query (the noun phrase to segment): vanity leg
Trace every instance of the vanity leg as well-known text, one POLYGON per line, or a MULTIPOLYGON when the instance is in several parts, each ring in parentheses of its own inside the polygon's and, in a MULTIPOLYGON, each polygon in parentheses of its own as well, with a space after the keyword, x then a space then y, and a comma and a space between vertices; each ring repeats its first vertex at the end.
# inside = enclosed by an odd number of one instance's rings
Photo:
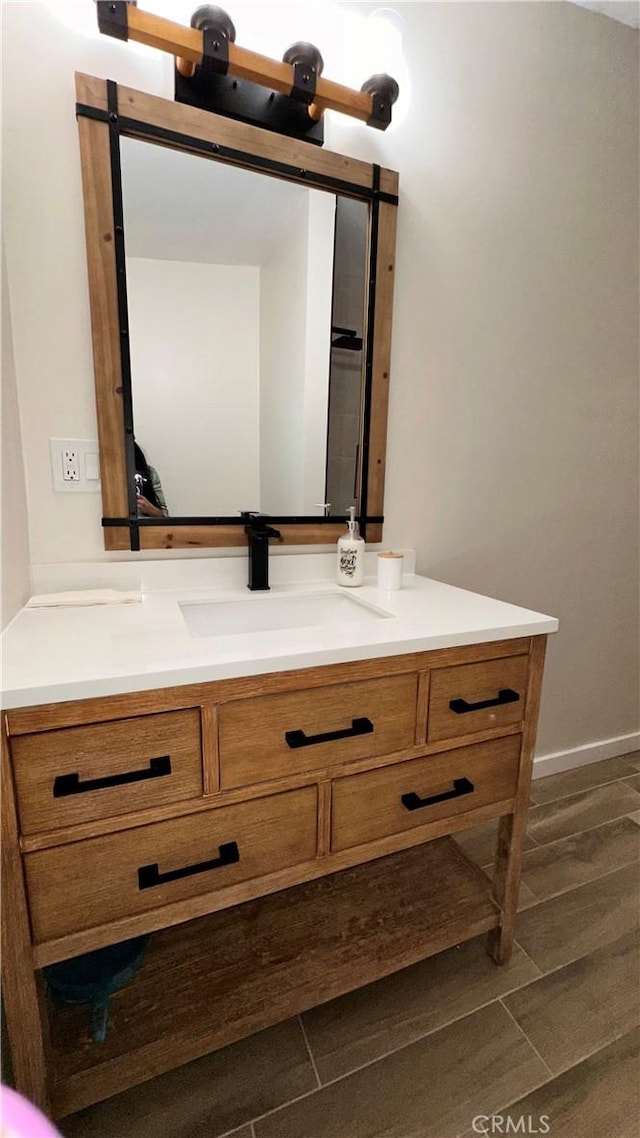
POLYGON ((38 979, 32 963, 32 947, 13 794, 12 778, 6 739, 3 732, 2 741, 2 898, 3 909, 2 932, 2 989, 13 1072, 16 1088, 46 1114, 51 1115, 47 1084, 44 1035, 38 979))
POLYGON ((539 712, 546 643, 546 635, 531 638, 529 679, 525 707, 526 719, 523 734, 514 812, 501 818, 499 824, 494 871, 494 895, 503 912, 502 920, 499 927, 488 933, 487 952, 498 965, 507 963, 512 953, 515 923, 518 907, 522 860, 530 796, 531 778, 539 712))
POLYGON ((510 815, 500 818, 494 872, 494 895, 503 912, 501 925, 489 931, 487 942, 487 950, 496 964, 507 964, 512 952, 519 893, 522 855, 522 845, 526 823, 526 814, 510 815))

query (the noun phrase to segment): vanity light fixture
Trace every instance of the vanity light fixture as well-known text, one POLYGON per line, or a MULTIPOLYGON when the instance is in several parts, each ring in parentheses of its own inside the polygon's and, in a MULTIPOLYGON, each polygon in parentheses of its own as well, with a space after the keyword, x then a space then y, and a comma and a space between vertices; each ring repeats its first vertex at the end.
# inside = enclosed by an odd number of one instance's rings
POLYGON ((101 33, 126 41, 130 39, 170 53, 176 58, 175 99, 179 101, 322 145, 323 140, 322 119, 325 110, 330 109, 355 117, 380 130, 385 130, 391 122, 392 108, 400 93, 397 81, 385 74, 373 75, 359 91, 323 78, 323 58, 315 46, 302 42, 295 43, 285 51, 281 62, 235 45, 236 30, 228 14, 218 6, 204 5, 195 10, 189 28, 138 9, 135 0, 97 0, 98 23, 101 33))

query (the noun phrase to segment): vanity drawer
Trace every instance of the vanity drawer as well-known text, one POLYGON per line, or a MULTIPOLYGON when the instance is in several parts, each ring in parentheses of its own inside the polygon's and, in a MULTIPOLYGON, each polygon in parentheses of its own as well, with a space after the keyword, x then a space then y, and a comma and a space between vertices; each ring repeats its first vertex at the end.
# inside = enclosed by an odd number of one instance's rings
POLYGON ((435 670, 431 673, 427 741, 432 742, 466 735, 492 728, 517 724, 524 719, 529 661, 528 655, 486 661, 477 664, 461 665, 435 670))
POLYGON ((170 802, 197 797, 202 794, 202 771, 200 714, 197 708, 16 737, 10 740, 21 828, 25 835, 126 813, 170 802))
POLYGON ((317 790, 315 786, 237 804, 28 854, 24 857, 30 901, 32 925, 36 942, 41 942, 230 886, 316 858, 317 790))
POLYGON ((515 794, 521 742, 519 735, 474 745, 334 780, 332 790, 332 833, 331 850, 335 852, 422 827, 427 823, 453 817, 487 804, 512 799, 515 794))
POLYGON ((320 768, 334 764, 393 752, 414 745, 417 692, 417 675, 411 674, 330 686, 228 703, 219 709, 219 739, 222 788, 232 788, 320 768))

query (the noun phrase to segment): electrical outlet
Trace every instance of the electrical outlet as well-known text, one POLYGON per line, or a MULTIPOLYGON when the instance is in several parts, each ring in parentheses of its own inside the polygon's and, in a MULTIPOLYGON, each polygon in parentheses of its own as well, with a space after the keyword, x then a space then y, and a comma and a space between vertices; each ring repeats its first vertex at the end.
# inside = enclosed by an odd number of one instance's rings
POLYGON ((63 472, 62 477, 65 482, 76 482, 80 481, 80 473, 78 453, 77 449, 70 447, 64 447, 62 454, 62 468, 63 472))
POLYGON ((98 444, 96 440, 62 439, 50 439, 50 453, 53 487, 56 492, 95 493, 100 491, 98 444))

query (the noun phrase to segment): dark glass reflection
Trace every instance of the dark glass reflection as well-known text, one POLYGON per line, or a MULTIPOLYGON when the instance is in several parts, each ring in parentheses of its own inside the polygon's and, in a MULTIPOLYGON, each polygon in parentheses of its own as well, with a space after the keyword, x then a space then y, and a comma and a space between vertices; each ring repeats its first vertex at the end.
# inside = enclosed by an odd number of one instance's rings
POLYGON ((330 515, 344 515, 348 507, 359 500, 360 486, 360 455, 366 310, 365 305, 366 270, 368 232, 368 206, 364 203, 342 197, 337 197, 334 253, 331 348, 328 420, 326 502, 330 503, 330 515))

